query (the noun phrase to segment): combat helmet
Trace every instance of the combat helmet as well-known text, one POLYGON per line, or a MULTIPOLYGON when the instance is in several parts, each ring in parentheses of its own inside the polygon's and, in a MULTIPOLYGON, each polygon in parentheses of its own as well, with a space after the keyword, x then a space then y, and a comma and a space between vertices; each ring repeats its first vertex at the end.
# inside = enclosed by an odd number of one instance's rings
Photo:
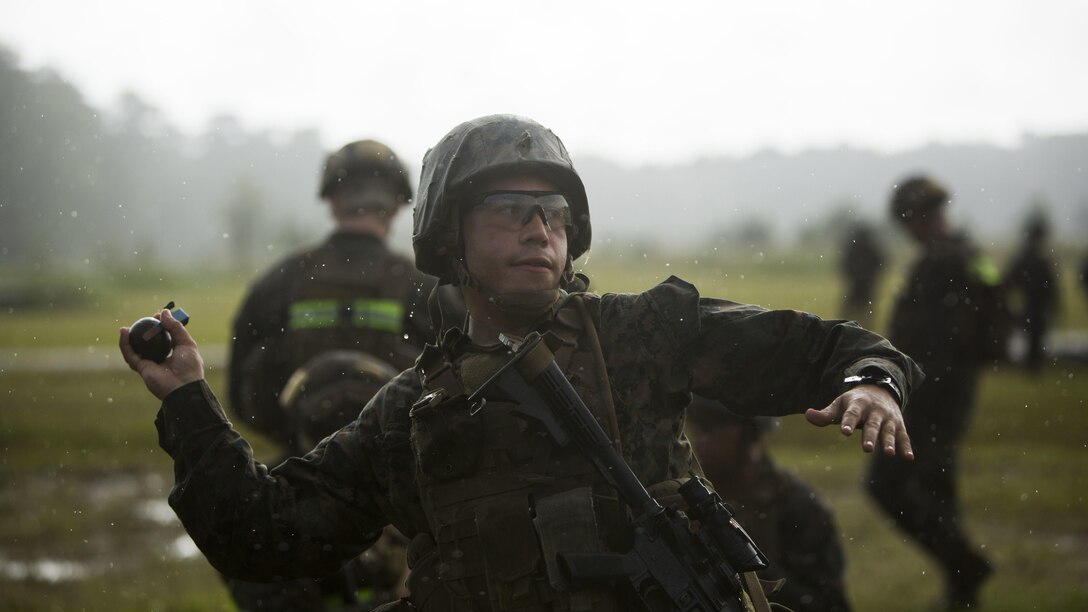
POLYGON ((319 441, 352 421, 361 409, 381 387, 398 373, 391 365, 365 352, 354 350, 330 350, 316 355, 293 373, 280 394, 280 403, 292 424, 297 445, 302 449, 310 449, 319 441))
POLYGON ((323 168, 319 194, 320 198, 327 199, 339 183, 351 177, 383 177, 391 181, 398 193, 398 197, 403 205, 412 200, 412 190, 406 169, 397 156, 388 146, 373 140, 361 140, 350 143, 328 156, 323 168))
POLYGON ((491 178, 513 171, 525 171, 553 182, 566 196, 572 212, 572 231, 568 232, 568 261, 576 259, 589 249, 591 242, 591 228, 588 202, 584 186, 563 143, 552 131, 530 119, 512 115, 491 115, 467 121, 454 128, 425 155, 420 179, 419 196, 414 212, 413 244, 417 269, 440 278, 443 283, 456 282, 449 260, 461 254, 460 217, 465 200, 491 178))
POLYGON ((919 175, 908 178, 894 188, 891 203, 891 213, 894 218, 901 221, 916 217, 923 217, 939 209, 949 201, 949 195, 946 189, 935 181, 927 177, 919 175))

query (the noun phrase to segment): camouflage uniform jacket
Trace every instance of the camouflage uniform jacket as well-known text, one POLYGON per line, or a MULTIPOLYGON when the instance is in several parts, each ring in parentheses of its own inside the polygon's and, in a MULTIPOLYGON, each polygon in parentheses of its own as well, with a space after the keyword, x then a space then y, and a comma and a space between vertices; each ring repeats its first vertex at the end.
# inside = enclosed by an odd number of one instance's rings
POLYGON ((293 372, 315 354, 332 349, 352 349, 365 351, 399 369, 410 366, 425 343, 433 338, 426 314, 426 299, 437 281, 417 271, 410 260, 389 250, 381 239, 370 235, 340 231, 332 234, 322 243, 284 258, 254 283, 234 321, 229 369, 229 404, 237 417, 289 449, 295 434, 279 406, 278 395, 293 372), (355 312, 342 317, 349 308, 355 312))
MULTIPOLYGON (((156 421, 162 448, 174 458, 176 482, 169 501, 198 546, 220 571, 244 579, 326 575, 375 541, 382 527, 391 523, 410 539, 428 530, 415 478, 415 457, 409 435, 409 410, 423 390, 418 373, 407 369, 390 382, 365 407, 356 421, 328 438, 303 458, 292 458, 272 470, 254 460, 250 448, 232 428, 205 382, 190 383, 167 396, 156 421)), ((639 478, 647 484, 685 476, 695 461, 683 432, 684 408, 692 391, 723 401, 741 414, 765 414, 770 406, 782 415, 824 406, 844 390, 843 377, 874 366, 894 377, 906 394, 922 375, 912 361, 879 336, 844 321, 826 321, 798 311, 769 311, 759 307, 700 297, 696 288, 674 277, 642 294, 608 294, 588 299, 610 379, 623 454, 639 478)))

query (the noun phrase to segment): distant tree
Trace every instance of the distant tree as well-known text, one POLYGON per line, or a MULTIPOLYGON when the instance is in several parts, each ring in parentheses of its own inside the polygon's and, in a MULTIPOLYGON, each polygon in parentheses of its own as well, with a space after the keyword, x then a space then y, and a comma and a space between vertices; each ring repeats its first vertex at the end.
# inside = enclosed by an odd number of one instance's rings
POLYGON ((268 255, 273 257, 293 251, 317 240, 321 233, 314 228, 305 226, 289 219, 281 219, 268 247, 268 255))
POLYGON ((247 177, 238 181, 224 207, 231 267, 235 269, 249 269, 253 264, 257 253, 262 224, 263 197, 255 182, 247 177))
POLYGON ((205 215, 189 214, 190 205, 185 196, 185 176, 189 161, 185 155, 186 139, 166 121, 161 112, 132 92, 126 92, 119 97, 112 108, 102 114, 106 132, 102 170, 107 199, 112 203, 113 223, 105 232, 111 242, 128 245, 144 259, 161 254, 176 253, 179 245, 176 239, 165 245, 158 229, 169 222, 174 236, 182 236, 205 215))
POLYGON ((749 217, 740 223, 737 228, 735 234, 738 244, 742 248, 755 249, 766 248, 772 245, 774 241, 774 232, 771 224, 767 219, 759 217, 749 217))
POLYGON ((804 250, 827 254, 836 252, 844 239, 854 225, 859 220, 857 203, 851 199, 844 198, 827 206, 824 213, 815 218, 807 219, 801 227, 798 233, 798 245, 804 250))
POLYGON ((104 201, 98 188, 98 162, 100 158, 99 125, 96 113, 84 103, 79 93, 56 74, 46 70, 31 73, 21 70, 13 53, 0 46, 0 147, 0 260, 10 262, 46 261, 83 256, 93 241, 95 226, 101 221, 104 201))
POLYGON ((0 45, 0 192, 0 264, 48 265, 57 262, 127 267, 155 260, 168 265, 191 265, 194 257, 213 258, 230 254, 244 264, 255 256, 265 233, 274 225, 310 226, 323 210, 313 204, 323 151, 319 135, 313 128, 284 133, 248 132, 232 114, 212 118, 202 136, 183 135, 153 106, 129 91, 104 111, 90 107, 74 87, 50 70, 27 71, 20 68, 15 54, 0 45), (229 243, 222 239, 223 233, 234 236, 229 243))

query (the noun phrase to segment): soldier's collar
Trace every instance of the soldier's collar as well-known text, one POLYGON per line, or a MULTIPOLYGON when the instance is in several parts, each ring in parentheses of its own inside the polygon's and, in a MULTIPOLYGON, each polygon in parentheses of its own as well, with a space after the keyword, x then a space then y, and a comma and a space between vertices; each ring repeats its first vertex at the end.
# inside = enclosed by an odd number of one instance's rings
MULTIPOLYGON (((496 328, 474 318, 470 313, 467 318, 467 332, 457 328, 450 328, 443 337, 443 344, 453 350, 456 343, 458 349, 476 352, 481 351, 488 352, 500 346, 509 347, 500 338, 501 332, 496 328)), ((569 316, 564 316, 564 312, 570 310, 563 307, 568 303, 571 295, 560 289, 559 297, 551 307, 547 315, 541 318, 539 323, 527 330, 526 334, 533 332, 545 333, 553 326, 553 322, 557 319, 565 326, 575 326, 569 316)), ((518 339, 521 337, 511 334, 506 334, 507 338, 518 339)))

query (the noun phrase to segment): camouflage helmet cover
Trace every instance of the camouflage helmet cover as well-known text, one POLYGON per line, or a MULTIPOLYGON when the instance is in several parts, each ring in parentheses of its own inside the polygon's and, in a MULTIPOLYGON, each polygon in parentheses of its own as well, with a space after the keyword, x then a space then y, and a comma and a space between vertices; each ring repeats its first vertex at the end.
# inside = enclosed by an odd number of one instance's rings
POLYGON ((320 198, 327 199, 337 185, 348 178, 369 176, 386 178, 392 182, 404 204, 412 199, 412 190, 406 169, 397 156, 388 146, 373 140, 360 140, 348 144, 328 156, 323 168, 319 194, 320 198))
POLYGON ((913 176, 901 182, 893 191, 891 202, 891 212, 893 217, 899 220, 903 220, 913 217, 920 217, 939 209, 949 201, 949 195, 946 189, 934 180, 924 176, 913 176))
POLYGON ((551 181, 566 195, 571 208, 575 231, 568 238, 568 255, 575 260, 590 248, 591 230, 588 202, 584 186, 563 143, 553 132, 530 119, 511 115, 491 115, 468 121, 455 127, 425 155, 420 179, 419 196, 414 212, 413 244, 417 266, 421 271, 439 277, 444 283, 452 280, 448 256, 456 254, 460 243, 460 217, 464 200, 492 178, 513 172, 526 172, 551 181))

